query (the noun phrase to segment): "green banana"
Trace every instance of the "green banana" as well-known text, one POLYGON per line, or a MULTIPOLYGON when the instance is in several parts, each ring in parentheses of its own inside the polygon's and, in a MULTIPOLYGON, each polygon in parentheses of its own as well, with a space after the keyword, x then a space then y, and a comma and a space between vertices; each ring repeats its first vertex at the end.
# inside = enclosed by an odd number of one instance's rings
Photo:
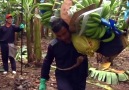
MULTIPOLYGON (((117 0, 111 0, 110 8, 111 7, 112 7, 116 1, 117 0)), ((124 1, 125 0, 123 0, 123 1, 124 1)))
POLYGON ((44 24, 45 23, 49 23, 50 19, 50 17, 49 17, 45 19, 42 19, 42 23, 44 24))
POLYGON ((52 7, 39 7, 41 11, 42 10, 46 10, 47 11, 52 10, 52 7))
POLYGON ((86 8, 84 6, 80 4, 76 4, 77 8, 84 9, 82 8, 86 8))
POLYGON ((89 37, 95 34, 96 30, 96 26, 95 28, 86 29, 84 32, 85 36, 88 36, 89 37))
POLYGON ((90 21, 91 20, 92 22, 92 19, 89 15, 88 21, 90 21))
POLYGON ((105 26, 101 26, 101 32, 99 36, 99 40, 100 39, 105 35, 106 31, 106 30, 105 26))
POLYGON ((122 24, 121 30, 122 28, 122 30, 127 28, 128 26, 128 24, 124 21, 122 24))
POLYGON ((99 0, 92 0, 95 5, 96 3, 96 7, 100 6, 99 5, 99 0))
POLYGON ((52 16, 53 12, 51 11, 47 11, 41 16, 43 20, 44 19, 45 19, 52 16))
POLYGON ((98 34, 97 38, 100 39, 100 35, 102 31, 102 29, 100 25, 98 29, 99 31, 99 36, 98 34))
POLYGON ((89 6, 89 2, 86 0, 82 0, 82 5, 86 7, 89 6))
POLYGON ((115 37, 115 36, 114 32, 112 32, 110 37, 102 40, 102 42, 108 42, 112 41, 115 37))
POLYGON ((86 23, 86 27, 91 28, 100 26, 99 25, 99 23, 92 22, 94 23, 90 22, 92 23, 86 23))
POLYGON ((101 15, 102 18, 107 18, 107 15, 109 15, 110 9, 110 5, 104 5, 103 8, 101 15))
POLYGON ((92 0, 88 0, 89 4, 89 5, 93 4, 93 1, 92 0))
POLYGON ((101 17, 102 16, 98 13, 92 13, 88 16, 93 17, 95 17, 100 19, 101 17))
POLYGON ((46 7, 51 7, 52 9, 53 5, 54 4, 48 3, 40 3, 39 6, 43 8, 46 7))
POLYGON ((100 29, 100 27, 97 27, 95 34, 92 36, 90 37, 94 39, 99 39, 100 29))
POLYGON ((81 4, 77 1, 79 0, 72 0, 73 2, 73 4, 81 4))
POLYGON ((97 23, 95 22, 91 19, 89 20, 88 18, 88 22, 87 20, 86 24, 97 23))
POLYGON ((101 18, 93 17, 92 16, 92 20, 96 22, 97 23, 101 23, 101 18))
POLYGON ((83 32, 87 33, 91 33, 96 31, 96 27, 92 28, 89 28, 88 30, 88 28, 83 32))
POLYGON ((95 16, 90 16, 88 20, 88 21, 92 21, 97 23, 101 23, 101 17, 95 16))
POLYGON ((49 18, 44 19, 44 21, 48 21, 49 22, 51 17, 47 17, 49 18))

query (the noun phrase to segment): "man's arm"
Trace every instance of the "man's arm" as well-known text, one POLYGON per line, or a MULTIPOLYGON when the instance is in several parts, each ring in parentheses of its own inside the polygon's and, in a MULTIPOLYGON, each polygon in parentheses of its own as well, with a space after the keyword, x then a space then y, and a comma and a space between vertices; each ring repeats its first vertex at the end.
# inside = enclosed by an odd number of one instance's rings
POLYGON ((50 67, 53 61, 54 57, 53 50, 52 51, 52 46, 50 45, 49 44, 47 54, 43 62, 43 63, 41 71, 41 78, 43 78, 47 80, 49 79, 49 77, 50 67))
POLYGON ((13 28, 15 32, 19 32, 23 30, 24 29, 24 25, 22 23, 19 27, 14 25, 12 25, 13 28))
POLYGON ((53 40, 55 41, 51 43, 48 47, 47 55, 46 56, 43 62, 42 68, 41 71, 41 76, 40 81, 39 90, 46 90, 46 82, 49 78, 50 67, 53 61, 54 57, 53 49, 53 45, 54 45, 56 40, 53 40))

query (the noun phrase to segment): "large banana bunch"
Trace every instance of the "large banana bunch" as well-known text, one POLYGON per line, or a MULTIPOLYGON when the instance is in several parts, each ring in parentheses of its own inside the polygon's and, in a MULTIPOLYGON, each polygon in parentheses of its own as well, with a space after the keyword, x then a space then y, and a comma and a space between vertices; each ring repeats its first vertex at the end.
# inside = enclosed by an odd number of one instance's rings
POLYGON ((95 39, 101 40, 103 42, 108 42, 112 41, 115 37, 115 36, 114 32, 111 32, 109 36, 109 37, 103 39, 103 38, 105 35, 107 31, 106 29, 106 25, 105 27, 101 22, 101 17, 102 19, 101 15, 95 12, 93 14, 92 12, 89 16, 88 22, 87 20, 85 27, 86 26, 84 31, 83 34, 88 37, 95 39))
POLYGON ((50 23, 50 20, 51 16, 54 16, 52 15, 57 16, 59 17, 60 15, 60 9, 62 2, 57 2, 54 0, 49 0, 49 2, 44 3, 40 3, 39 7, 42 12, 43 10, 43 14, 41 14, 42 20, 40 21, 44 24, 42 25, 49 27, 50 23), (55 9, 56 7, 57 9, 55 9), (58 7, 59 8, 57 8, 57 7, 58 7))
POLYGON ((105 35, 106 31, 105 25, 104 27, 101 23, 101 18, 100 14, 99 14, 95 12, 93 14, 92 12, 89 16, 89 18, 86 24, 86 30, 84 31, 84 35, 85 35, 91 38, 96 39, 100 39, 105 35))

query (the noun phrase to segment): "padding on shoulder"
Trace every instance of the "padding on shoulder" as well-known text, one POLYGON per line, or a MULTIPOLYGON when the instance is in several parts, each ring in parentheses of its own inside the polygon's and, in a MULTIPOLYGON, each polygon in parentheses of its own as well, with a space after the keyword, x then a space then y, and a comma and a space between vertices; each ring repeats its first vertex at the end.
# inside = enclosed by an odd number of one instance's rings
POLYGON ((51 46, 53 46, 59 41, 57 39, 53 39, 50 43, 51 46))

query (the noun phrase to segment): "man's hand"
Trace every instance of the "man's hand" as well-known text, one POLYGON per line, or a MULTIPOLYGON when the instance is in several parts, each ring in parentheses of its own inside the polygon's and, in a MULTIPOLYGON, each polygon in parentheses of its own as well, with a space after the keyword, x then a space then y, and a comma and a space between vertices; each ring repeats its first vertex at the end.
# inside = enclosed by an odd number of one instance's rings
POLYGON ((25 25, 24 27, 24 24, 20 24, 19 28, 20 27, 22 29, 24 29, 25 25))
POLYGON ((40 82, 39 90, 46 90, 46 80, 42 78, 41 77, 40 82))

